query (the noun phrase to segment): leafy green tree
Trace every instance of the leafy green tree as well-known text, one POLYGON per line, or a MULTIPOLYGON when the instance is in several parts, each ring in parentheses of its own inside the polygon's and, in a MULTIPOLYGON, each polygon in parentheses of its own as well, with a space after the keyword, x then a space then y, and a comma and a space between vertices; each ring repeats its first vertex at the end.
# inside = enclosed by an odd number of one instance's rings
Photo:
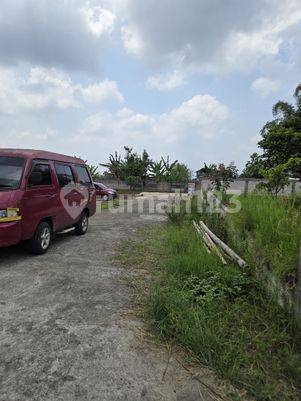
POLYGON ((262 173, 263 177, 267 179, 267 183, 261 183, 256 187, 259 189, 265 189, 271 194, 277 196, 289 183, 289 178, 292 173, 294 169, 298 168, 301 169, 301 158, 297 157, 295 158, 291 158, 285 163, 269 169, 268 170, 262 169, 261 173, 262 173))
POLYGON ((226 190, 238 175, 238 170, 233 161, 227 167, 226 165, 222 163, 217 165, 212 163, 209 167, 209 171, 208 176, 210 181, 212 185, 215 190, 225 192, 226 190))
POLYGON ((187 165, 177 162, 172 167, 168 173, 167 179, 169 182, 176 183, 180 183, 187 184, 191 177, 191 172, 187 165))
POLYGON ((197 178, 201 178, 203 176, 208 176, 211 171, 210 165, 209 167, 206 163, 204 163, 204 167, 200 169, 196 172, 197 178))
MULTIPOLYGON (((294 94, 295 102, 295 106, 289 103, 281 101, 278 102, 274 105, 273 110, 274 120, 266 123, 261 132, 262 138, 258 145, 262 148, 263 152, 262 158, 266 168, 271 168, 287 163, 290 158, 301 157, 301 85, 299 84, 296 89, 294 94)), ((296 166, 296 170, 300 176, 300 171, 296 166)))
POLYGON ((144 188, 146 178, 147 178, 149 166, 150 166, 151 162, 150 158, 145 149, 141 156, 134 152, 132 148, 125 147, 126 154, 125 156, 123 168, 123 178, 127 184, 133 187, 140 185, 144 188))
POLYGON ((299 133, 292 128, 276 124, 277 125, 272 125, 266 130, 262 134, 262 139, 259 143, 259 145, 263 150, 263 161, 266 167, 275 167, 280 164, 284 164, 292 157, 301 157, 301 128, 299 133))
POLYGON ((250 158, 250 161, 247 162, 244 171, 243 169, 242 177, 249 178, 263 178, 262 172, 261 171, 264 167, 264 163, 261 155, 256 154, 258 153, 253 153, 250 158))
POLYGON ((179 163, 178 161, 171 162, 168 156, 165 160, 163 156, 159 162, 153 161, 151 160, 149 155, 145 149, 141 155, 133 151, 132 148, 125 146, 125 155, 123 159, 117 152, 109 156, 109 163, 102 163, 101 166, 105 167, 109 170, 103 174, 110 175, 118 179, 124 180, 131 188, 140 187, 144 188, 147 177, 154 177, 157 182, 163 181, 187 183, 191 175, 189 168, 184 164, 179 163))

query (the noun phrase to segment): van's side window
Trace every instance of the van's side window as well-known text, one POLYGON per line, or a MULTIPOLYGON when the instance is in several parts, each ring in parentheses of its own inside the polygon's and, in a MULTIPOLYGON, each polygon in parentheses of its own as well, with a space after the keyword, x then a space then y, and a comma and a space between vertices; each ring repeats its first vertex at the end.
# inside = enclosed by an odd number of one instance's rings
POLYGON ((78 175, 80 184, 88 186, 92 184, 91 181, 89 174, 86 168, 87 167, 81 166, 76 166, 76 170, 78 175))
POLYGON ((61 188, 68 185, 73 185, 75 182, 74 178, 73 173, 70 166, 61 164, 55 164, 55 168, 59 184, 61 188))
POLYGON ((34 165, 34 166, 29 177, 28 183, 30 187, 39 186, 50 186, 52 185, 52 181, 50 167, 48 164, 42 164, 38 163, 34 165))

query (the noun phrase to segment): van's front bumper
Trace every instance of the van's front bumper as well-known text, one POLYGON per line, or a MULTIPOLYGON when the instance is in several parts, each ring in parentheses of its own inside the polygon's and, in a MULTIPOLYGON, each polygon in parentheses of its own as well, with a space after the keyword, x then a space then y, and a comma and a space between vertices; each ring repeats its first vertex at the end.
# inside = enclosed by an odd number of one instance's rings
POLYGON ((22 237, 21 221, 16 221, 12 222, 0 222, 0 248, 5 247, 7 247, 11 245, 14 245, 20 242, 22 237))

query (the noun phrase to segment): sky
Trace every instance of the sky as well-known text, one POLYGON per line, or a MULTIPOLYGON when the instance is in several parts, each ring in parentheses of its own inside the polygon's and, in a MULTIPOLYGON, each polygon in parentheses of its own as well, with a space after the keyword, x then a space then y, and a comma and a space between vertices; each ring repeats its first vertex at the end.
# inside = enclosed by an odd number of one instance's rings
POLYGON ((193 170, 199 169, 204 163, 235 162, 241 170, 252 152, 257 151, 260 130, 265 123, 273 118, 271 111, 273 104, 280 99, 292 102, 294 89, 301 80, 301 0, 80 0, 0 0, 0 147, 33 148, 80 156, 91 164, 105 163, 112 152, 123 152, 123 146, 129 146, 141 153, 145 148, 153 159, 169 156, 187 164, 193 170))

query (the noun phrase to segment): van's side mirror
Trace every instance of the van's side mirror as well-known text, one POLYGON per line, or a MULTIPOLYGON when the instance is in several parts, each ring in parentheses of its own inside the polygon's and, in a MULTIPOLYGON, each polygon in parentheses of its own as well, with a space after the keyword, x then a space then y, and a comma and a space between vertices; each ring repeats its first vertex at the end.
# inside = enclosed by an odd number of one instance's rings
POLYGON ((37 186, 41 184, 42 182, 42 173, 40 172, 32 172, 29 177, 29 178, 28 182, 29 186, 37 186))

